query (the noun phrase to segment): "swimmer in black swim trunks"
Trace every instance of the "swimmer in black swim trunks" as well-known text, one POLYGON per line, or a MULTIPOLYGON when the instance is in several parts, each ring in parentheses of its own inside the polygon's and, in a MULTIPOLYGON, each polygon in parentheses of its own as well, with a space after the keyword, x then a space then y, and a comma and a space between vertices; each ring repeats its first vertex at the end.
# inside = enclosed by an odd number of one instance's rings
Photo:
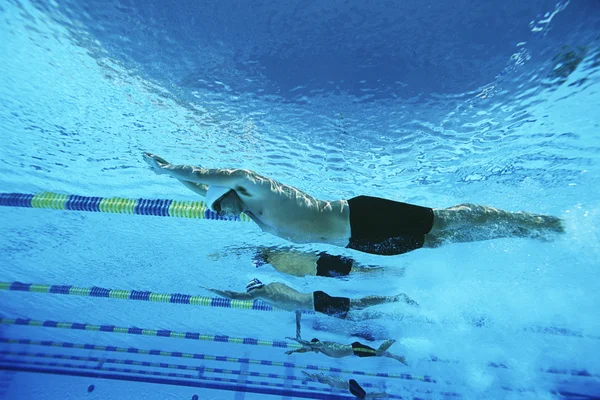
POLYGON ((296 243, 326 243, 346 247, 368 253, 384 255, 402 254, 423 247, 437 247, 445 243, 476 241, 508 237, 526 237, 547 240, 550 234, 564 232, 562 220, 556 217, 522 212, 508 212, 490 207, 471 204, 464 204, 442 209, 435 209, 374 197, 360 196, 347 200, 323 201, 290 186, 285 185, 249 170, 235 169, 209 169, 188 165, 173 165, 161 157, 145 152, 144 159, 156 173, 169 175, 177 179, 190 189, 206 198, 207 205, 214 211, 222 215, 237 216, 242 212, 249 216, 264 231, 296 243))
POLYGON ((349 257, 329 254, 325 252, 305 252, 291 248, 264 247, 257 250, 253 259, 253 263, 257 268, 266 264, 270 264, 280 272, 296 276, 305 276, 340 277, 347 276, 351 273, 365 273, 382 272, 384 268, 376 266, 363 266, 358 263, 349 257))
POLYGON ((385 357, 392 358, 406 365, 408 365, 404 356, 398 356, 387 351, 388 348, 395 343, 395 340, 387 340, 377 349, 372 348, 359 342, 355 342, 349 345, 342 344, 328 341, 321 341, 314 337, 310 342, 297 338, 288 337, 287 339, 293 340, 301 344, 301 348, 287 351, 285 354, 302 353, 310 352, 321 353, 334 358, 340 358, 355 355, 359 357, 385 357))
POLYGON ((249 300, 260 299, 270 304, 274 307, 289 311, 313 311, 342 319, 359 320, 378 318, 376 314, 364 314, 356 312, 371 306, 395 302, 401 302, 418 307, 417 303, 404 294, 393 296, 369 296, 358 299, 352 299, 344 297, 332 297, 321 291, 306 293, 299 292, 282 283, 275 282, 265 285, 255 278, 246 285, 246 293, 206 288, 220 296, 237 300, 249 300))

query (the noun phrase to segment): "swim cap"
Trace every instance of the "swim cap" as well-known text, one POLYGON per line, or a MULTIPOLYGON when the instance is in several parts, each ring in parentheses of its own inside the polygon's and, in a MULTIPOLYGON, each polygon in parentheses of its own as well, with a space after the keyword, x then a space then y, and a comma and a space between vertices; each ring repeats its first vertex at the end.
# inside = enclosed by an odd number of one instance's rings
POLYGON ((211 210, 216 212, 213 205, 233 189, 226 187, 220 186, 210 185, 206 193, 205 200, 207 205, 211 210))
POLYGON ((313 343, 319 342, 319 339, 318 338, 314 338, 310 341, 313 343))
POLYGON ((258 289, 264 287, 264 285, 261 281, 256 278, 254 278, 247 284, 246 289, 249 294, 252 290, 258 289))

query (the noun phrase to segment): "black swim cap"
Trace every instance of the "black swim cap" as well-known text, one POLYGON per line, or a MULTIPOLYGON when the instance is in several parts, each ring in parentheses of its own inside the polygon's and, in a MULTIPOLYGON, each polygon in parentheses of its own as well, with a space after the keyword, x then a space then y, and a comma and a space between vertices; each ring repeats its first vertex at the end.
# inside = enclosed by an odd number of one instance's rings
POLYGON ((315 338, 314 337, 311 341, 312 343, 319 342, 319 339, 315 338))

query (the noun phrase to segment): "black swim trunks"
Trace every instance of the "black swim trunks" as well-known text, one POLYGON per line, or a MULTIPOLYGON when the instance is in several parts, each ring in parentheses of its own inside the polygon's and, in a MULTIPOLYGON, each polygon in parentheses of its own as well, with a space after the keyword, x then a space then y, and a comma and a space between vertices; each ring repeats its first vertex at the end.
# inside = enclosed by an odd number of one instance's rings
POLYGON ((345 319, 350 309, 350 299, 343 297, 333 297, 321 291, 315 291, 313 294, 314 303, 314 307, 315 311, 328 315, 340 318, 345 319))
POLYGON ((351 236, 350 241, 347 247, 353 249, 368 253, 382 255, 395 255, 405 253, 423 247, 425 240, 425 235, 430 232, 433 225, 433 209, 425 207, 368 196, 359 196, 348 200, 350 216, 351 236))
POLYGON ((353 351, 354 355, 361 357, 367 357, 376 356, 376 350, 366 345, 364 345, 359 342, 355 342, 351 344, 353 351))
POLYGON ((317 270, 316 275, 319 276, 328 277, 347 276, 351 271, 352 266, 353 262, 351 258, 346 257, 342 256, 336 256, 330 255, 324 252, 321 252, 317 261, 317 270))

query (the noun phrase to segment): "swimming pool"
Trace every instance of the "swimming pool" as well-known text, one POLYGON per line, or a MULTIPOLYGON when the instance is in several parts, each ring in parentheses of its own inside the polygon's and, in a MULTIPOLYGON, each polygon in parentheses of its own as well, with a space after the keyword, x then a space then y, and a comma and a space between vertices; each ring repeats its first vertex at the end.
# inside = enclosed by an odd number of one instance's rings
POLYGON ((600 39, 600 7, 596 1, 422 2, 222 2, 62 1, 12 0, 0 4, 0 129, 2 136, 0 215, 0 397, 9 399, 172 399, 353 398, 349 392, 306 379, 303 371, 356 380, 368 391, 418 399, 587 398, 600 397, 598 259, 600 252, 598 188, 600 39), (567 232, 555 240, 507 239, 451 245, 389 257, 369 255, 327 245, 294 245, 261 231, 253 222, 216 220, 197 202, 203 199, 171 179, 156 176, 141 159, 146 150, 178 163, 251 169, 324 199, 348 198, 363 194, 437 207, 469 202, 564 217, 567 232), (377 348, 386 339, 397 340, 389 351, 406 356, 408 367, 388 358, 328 358, 321 354, 283 354, 294 347, 295 315, 264 306, 218 300, 206 287, 239 291, 254 277, 266 282, 282 282, 304 293, 316 290, 347 297, 408 293, 421 307, 377 306, 382 318, 356 323, 314 314, 302 315, 302 336, 348 344, 358 340, 377 348), (306 253, 325 251, 384 269, 341 278, 297 277, 254 264, 257 248, 291 249, 306 253))

